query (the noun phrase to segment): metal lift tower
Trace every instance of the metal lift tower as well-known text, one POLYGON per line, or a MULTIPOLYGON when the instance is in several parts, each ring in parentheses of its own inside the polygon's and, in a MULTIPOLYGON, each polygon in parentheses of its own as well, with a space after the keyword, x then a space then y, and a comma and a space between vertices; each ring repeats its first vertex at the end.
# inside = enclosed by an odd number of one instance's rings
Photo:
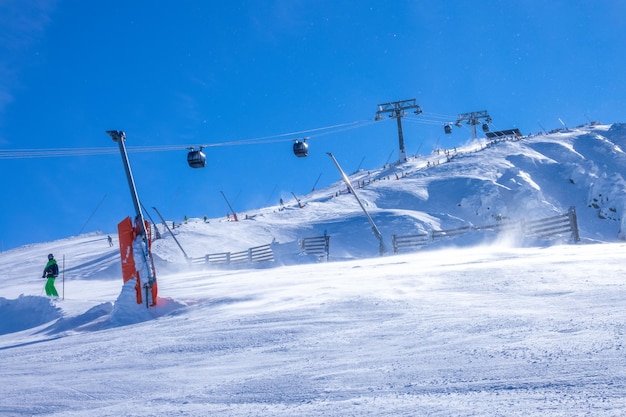
POLYGON ((406 162, 406 154, 403 135, 401 118, 407 115, 406 110, 415 109, 414 113, 418 115, 422 113, 421 107, 416 103, 416 99, 412 99, 408 100, 404 100, 381 104, 378 105, 378 110, 374 119, 378 121, 383 119, 382 113, 390 113, 389 117, 396 118, 398 127, 399 147, 399 162, 406 162))
POLYGON ((459 114, 457 120, 454 124, 458 127, 461 127, 461 122, 465 121, 471 126, 472 132, 472 140, 476 140, 476 126, 482 123, 480 119, 484 119, 483 130, 485 132, 489 130, 488 125, 492 120, 490 116, 486 110, 482 110, 484 111, 479 111, 459 114))

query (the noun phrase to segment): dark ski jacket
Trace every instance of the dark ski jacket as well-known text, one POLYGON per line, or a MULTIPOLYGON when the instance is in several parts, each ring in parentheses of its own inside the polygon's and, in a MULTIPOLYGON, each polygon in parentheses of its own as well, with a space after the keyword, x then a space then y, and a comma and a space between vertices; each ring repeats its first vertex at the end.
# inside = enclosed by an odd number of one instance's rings
POLYGON ((44 269, 43 276, 44 277, 51 278, 55 278, 57 277, 59 272, 57 263, 55 259, 51 259, 46 265, 44 269))

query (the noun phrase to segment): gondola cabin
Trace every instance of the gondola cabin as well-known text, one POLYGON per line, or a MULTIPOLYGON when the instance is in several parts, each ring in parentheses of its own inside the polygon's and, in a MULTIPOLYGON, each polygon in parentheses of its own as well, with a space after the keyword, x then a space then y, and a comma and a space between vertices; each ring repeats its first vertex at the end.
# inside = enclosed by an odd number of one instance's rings
POLYGON ((198 150, 193 150, 193 148, 189 148, 191 149, 188 155, 187 159, 188 163, 191 168, 202 168, 206 166, 206 157, 201 148, 198 150))
POLYGON ((487 123, 483 123, 485 124, 482 124, 482 128, 483 132, 487 132, 491 129, 489 129, 489 125, 487 123))
POLYGON ((298 157, 304 157, 308 156, 308 144, 307 144, 304 139, 301 143, 299 140, 295 140, 295 142, 293 146, 293 150, 294 154, 298 157))
POLYGON ((444 126, 444 130, 445 134, 450 134, 452 133, 452 129, 451 125, 447 124, 445 125, 444 126))

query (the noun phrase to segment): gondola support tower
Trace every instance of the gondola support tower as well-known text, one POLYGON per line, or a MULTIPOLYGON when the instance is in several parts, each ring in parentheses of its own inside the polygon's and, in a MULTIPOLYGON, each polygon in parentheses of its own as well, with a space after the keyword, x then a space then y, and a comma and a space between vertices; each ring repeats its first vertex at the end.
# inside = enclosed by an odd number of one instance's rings
POLYGON ((401 163, 407 161, 401 119, 408 114, 406 110, 414 109, 414 113, 418 115, 422 113, 421 107, 416 103, 416 99, 411 99, 407 100, 404 100, 380 104, 378 104, 378 110, 376 113, 375 120, 378 121, 383 119, 382 113, 390 113, 389 118, 395 118, 397 122, 399 143, 399 162, 401 163))

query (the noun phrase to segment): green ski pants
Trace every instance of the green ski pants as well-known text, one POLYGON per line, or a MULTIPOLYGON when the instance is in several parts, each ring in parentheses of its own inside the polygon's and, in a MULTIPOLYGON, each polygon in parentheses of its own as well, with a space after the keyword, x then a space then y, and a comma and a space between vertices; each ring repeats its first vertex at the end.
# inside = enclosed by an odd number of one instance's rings
POLYGON ((55 279, 54 277, 48 277, 45 287, 45 289, 47 296, 52 296, 57 297, 59 296, 57 291, 54 285, 55 279))

